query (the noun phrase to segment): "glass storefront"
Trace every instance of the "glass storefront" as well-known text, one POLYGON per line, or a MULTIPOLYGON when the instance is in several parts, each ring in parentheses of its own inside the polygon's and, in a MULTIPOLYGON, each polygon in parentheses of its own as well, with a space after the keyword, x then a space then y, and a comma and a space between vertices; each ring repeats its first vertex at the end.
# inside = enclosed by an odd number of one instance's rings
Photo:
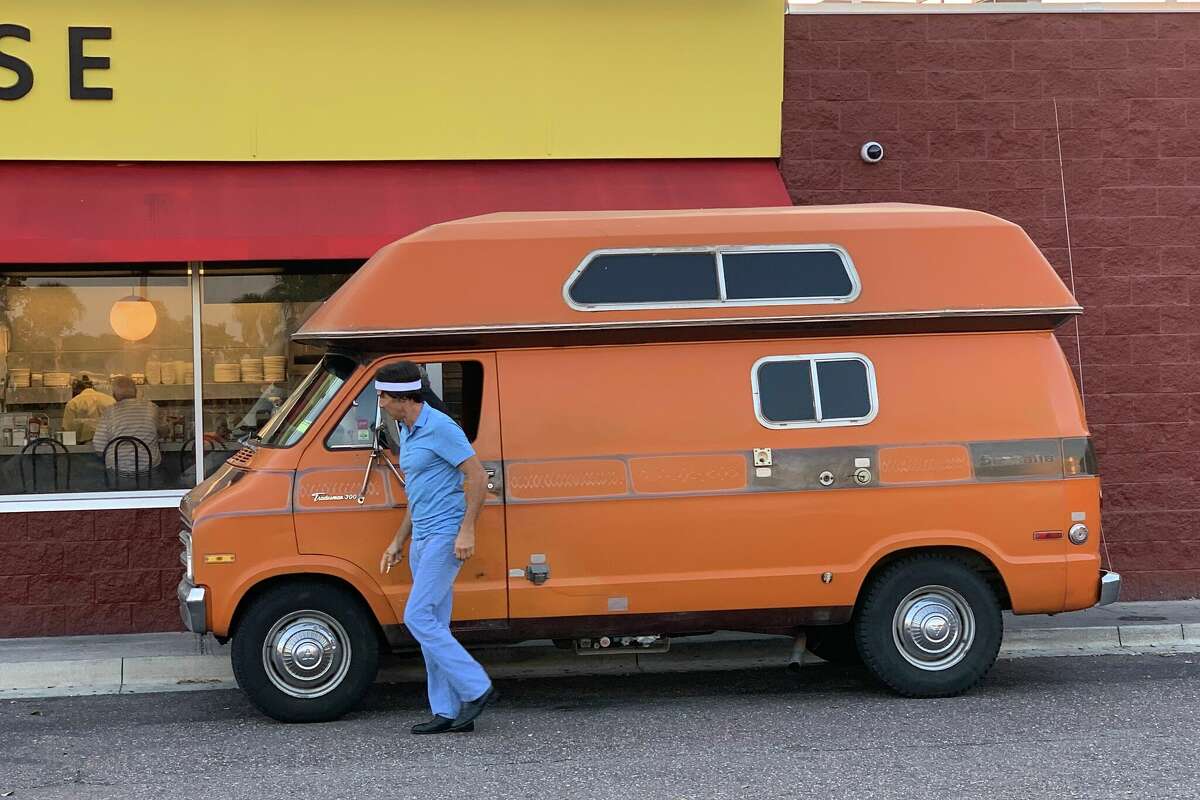
POLYGON ((185 489, 195 485, 268 421, 319 360, 318 350, 291 342, 290 336, 353 271, 360 262, 323 261, 317 262, 62 266, 0 265, 0 503, 90 493, 134 493, 185 489))
POLYGON ((321 350, 292 342, 290 336, 350 275, 359 262, 290 262, 285 265, 254 263, 205 265, 201 277, 201 364, 205 383, 201 394, 206 472, 210 472, 238 449, 239 441, 258 432, 319 361, 321 350))

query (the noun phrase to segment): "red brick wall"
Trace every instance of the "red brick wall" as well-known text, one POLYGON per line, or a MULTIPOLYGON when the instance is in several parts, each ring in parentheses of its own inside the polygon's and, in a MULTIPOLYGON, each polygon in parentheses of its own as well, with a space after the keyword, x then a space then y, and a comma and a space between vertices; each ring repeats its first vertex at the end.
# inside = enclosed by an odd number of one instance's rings
POLYGON ((178 509, 166 509, 16 514, 0 514, 0 637, 182 630, 175 593, 181 574, 178 509))
MULTIPOLYGON (((1098 448, 1105 496, 1104 528, 1114 567, 1126 578, 1125 599, 1200 597, 1200 495, 1195 453, 1200 443, 1200 159, 1200 14, 945 14, 799 15, 787 17, 781 168, 795 204, 908 201, 981 209, 1020 222, 1067 281, 1068 262, 1055 125, 1055 100, 1058 105, 1077 296, 1086 309, 1078 329, 1088 416, 1098 448), (857 152, 868 139, 884 143, 887 157, 877 165, 864 165, 857 152)), ((1071 363, 1077 363, 1074 324, 1059 331, 1071 363)))

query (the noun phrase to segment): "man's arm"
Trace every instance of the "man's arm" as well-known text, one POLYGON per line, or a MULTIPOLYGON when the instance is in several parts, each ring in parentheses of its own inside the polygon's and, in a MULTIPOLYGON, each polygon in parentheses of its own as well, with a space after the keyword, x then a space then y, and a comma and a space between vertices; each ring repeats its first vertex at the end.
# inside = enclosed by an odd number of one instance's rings
POLYGON ((62 430, 76 430, 75 425, 76 418, 75 409, 75 404, 70 401, 65 405, 62 424, 62 430))
POLYGON ((100 420, 93 435, 93 448, 96 453, 103 456, 103 452, 110 439, 110 424, 112 415, 107 409, 101 416, 100 420))
POLYGON ((480 513, 487 494, 487 474, 477 455, 473 455, 458 466, 464 477, 464 492, 466 500, 466 512, 458 535, 455 541, 455 556, 461 560, 469 559, 475 553, 475 523, 480 513))
POLYGON ((406 542, 411 535, 412 529, 411 509, 406 507, 406 512, 402 522, 392 541, 382 556, 380 570, 382 574, 386 574, 390 568, 403 559, 403 548, 406 542))

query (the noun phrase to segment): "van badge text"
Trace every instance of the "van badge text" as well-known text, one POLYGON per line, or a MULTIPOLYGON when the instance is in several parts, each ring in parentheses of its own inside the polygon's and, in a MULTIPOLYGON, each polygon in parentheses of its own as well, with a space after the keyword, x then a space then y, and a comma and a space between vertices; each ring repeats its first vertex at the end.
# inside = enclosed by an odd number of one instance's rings
POLYGON ((332 495, 321 492, 312 492, 311 499, 315 502, 340 501, 357 499, 357 495, 353 494, 342 494, 332 495))

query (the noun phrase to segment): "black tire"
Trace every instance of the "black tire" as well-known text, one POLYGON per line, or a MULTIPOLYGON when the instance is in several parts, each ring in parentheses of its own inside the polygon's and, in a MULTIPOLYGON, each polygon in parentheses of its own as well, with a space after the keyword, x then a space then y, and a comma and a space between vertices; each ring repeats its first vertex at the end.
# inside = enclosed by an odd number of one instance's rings
POLYGON ((244 612, 233 637, 231 656, 235 679, 254 705, 268 716, 283 722, 322 722, 337 719, 357 706, 376 678, 380 647, 372 615, 362 600, 353 591, 323 583, 299 582, 280 585, 260 594, 244 612), (281 665, 282 659, 265 655, 267 637, 292 645, 294 674, 281 665), (322 644, 337 643, 327 650, 322 644), (305 660, 313 665, 306 671, 305 660))
POLYGON ((865 666, 877 679, 901 695, 912 697, 946 697, 963 693, 979 683, 995 662, 1003 635, 1003 622, 998 598, 986 579, 965 562, 951 557, 930 554, 912 556, 890 564, 871 581, 862 594, 854 624, 855 638, 865 666), (905 626, 895 624, 902 619, 901 608, 911 609, 914 621, 926 620, 926 625, 913 627, 918 633, 910 636, 905 626), (941 626, 938 621, 956 618, 961 620, 957 640, 953 635, 953 624, 941 626))
POLYGON ((862 664, 862 658, 855 639, 853 624, 848 624, 810 627, 806 631, 806 649, 823 660, 834 664, 846 666, 858 666, 862 664))

